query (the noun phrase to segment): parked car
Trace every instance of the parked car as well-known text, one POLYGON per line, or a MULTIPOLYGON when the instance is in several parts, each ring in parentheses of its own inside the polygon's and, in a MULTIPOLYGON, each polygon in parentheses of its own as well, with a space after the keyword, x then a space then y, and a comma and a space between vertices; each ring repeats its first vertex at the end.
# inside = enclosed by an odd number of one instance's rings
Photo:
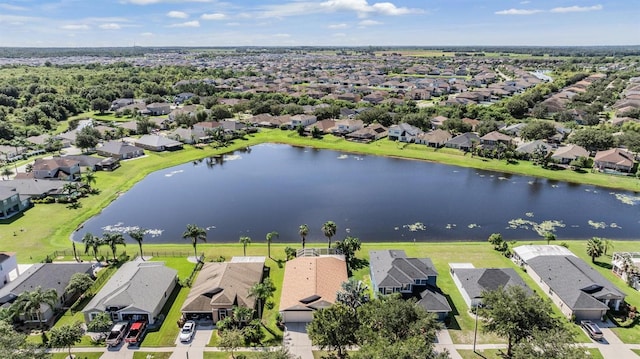
POLYGON ((132 324, 127 335, 124 339, 126 343, 133 344, 137 344, 140 340, 141 339, 147 324, 147 320, 139 320, 141 321, 137 321, 132 324))
POLYGON ((180 341, 182 342, 186 342, 190 341, 193 337, 195 332, 196 327, 196 323, 193 321, 187 321, 183 326, 180 332, 179 337, 180 341))
POLYGON ((129 322, 118 322, 112 327, 105 342, 108 347, 114 347, 119 345, 123 339, 126 333, 129 326, 129 322))
POLYGON ((593 321, 584 320, 580 322, 583 328, 591 338, 595 340, 599 340, 603 339, 603 334, 598 325, 592 322, 593 321))

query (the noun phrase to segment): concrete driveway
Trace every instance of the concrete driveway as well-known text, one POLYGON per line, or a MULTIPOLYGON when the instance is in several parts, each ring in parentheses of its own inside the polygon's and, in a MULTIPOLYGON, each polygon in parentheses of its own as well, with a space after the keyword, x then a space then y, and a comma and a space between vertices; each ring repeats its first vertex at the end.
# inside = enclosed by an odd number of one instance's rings
POLYGON ((205 327, 197 325, 195 334, 193 338, 190 342, 181 342, 177 336, 175 341, 176 347, 170 359, 202 359, 204 350, 211 338, 213 331, 213 326, 209 326, 205 327))
POLYGON ((287 323, 285 329, 283 339, 284 345, 294 357, 298 357, 301 359, 313 359, 312 348, 312 343, 306 331, 306 323, 287 323))

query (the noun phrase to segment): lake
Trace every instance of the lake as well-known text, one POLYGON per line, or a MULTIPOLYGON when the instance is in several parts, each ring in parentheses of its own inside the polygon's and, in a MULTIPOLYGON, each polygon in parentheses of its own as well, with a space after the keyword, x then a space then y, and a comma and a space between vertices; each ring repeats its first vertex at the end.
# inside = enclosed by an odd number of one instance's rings
POLYGON ((635 193, 508 174, 504 174, 419 161, 362 155, 273 144, 264 144, 216 158, 205 159, 152 173, 87 222, 73 237, 79 241, 86 232, 100 236, 107 231, 125 232, 134 227, 150 229, 144 243, 191 243, 181 237, 188 223, 192 223, 207 229, 208 242, 238 242, 240 236, 250 236, 254 242, 264 242, 266 233, 276 230, 281 235, 277 242, 299 242, 298 227, 303 223, 310 227, 307 243, 327 243, 320 229, 324 221, 333 220, 338 228, 334 241, 349 235, 360 238, 364 242, 399 241, 449 241, 486 240, 491 233, 500 232, 506 240, 541 238, 540 233, 554 230, 558 240, 597 237, 616 239, 638 239, 640 231, 640 195, 635 193))

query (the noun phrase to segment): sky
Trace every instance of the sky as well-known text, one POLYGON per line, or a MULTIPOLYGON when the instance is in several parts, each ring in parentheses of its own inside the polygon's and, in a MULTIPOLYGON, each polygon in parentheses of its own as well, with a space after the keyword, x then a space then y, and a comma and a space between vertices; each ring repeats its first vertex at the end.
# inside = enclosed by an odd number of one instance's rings
POLYGON ((0 0, 0 46, 37 47, 221 46, 464 46, 469 45, 532 46, 636 45, 640 45, 640 0, 250 0, 0 0))

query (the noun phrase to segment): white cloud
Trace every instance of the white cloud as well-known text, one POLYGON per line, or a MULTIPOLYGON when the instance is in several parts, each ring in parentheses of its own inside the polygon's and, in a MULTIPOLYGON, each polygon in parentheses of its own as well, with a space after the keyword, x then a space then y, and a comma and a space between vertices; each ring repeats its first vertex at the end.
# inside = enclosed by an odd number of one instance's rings
POLYGON ((241 23, 237 22, 230 22, 225 24, 228 26, 241 26, 241 23))
POLYGON ((105 23, 107 24, 103 24, 99 25, 99 28, 107 30, 118 30, 122 28, 123 27, 119 24, 115 23, 105 23))
POLYGON ((335 37, 345 37, 348 36, 344 33, 333 33, 332 36, 335 37))
POLYGON ((138 5, 147 5, 163 3, 182 3, 189 2, 206 3, 213 2, 213 0, 123 0, 120 2, 124 3, 128 3, 138 5))
POLYGON ((222 20, 227 18, 227 16, 225 14, 221 13, 213 13, 209 14, 203 14, 201 17, 201 19, 206 20, 222 20))
POLYGON ((189 21, 182 23, 178 23, 169 25, 168 27, 200 27, 200 25, 199 21, 195 20, 191 21, 189 21))
POLYGON ((280 34, 275 34, 272 36, 279 38, 290 38, 291 36, 290 34, 282 33, 278 33, 280 34))
POLYGON ((10 11, 26 11, 29 10, 25 7, 14 5, 10 4, 0 3, 0 9, 2 9, 10 11))
POLYGON ((528 4, 531 2, 527 0, 523 1, 522 1, 519 3, 525 5, 523 4, 528 4))
POLYGON ((374 14, 394 16, 419 13, 423 13, 425 10, 403 7, 398 7, 394 4, 389 2, 382 2, 369 4, 368 0, 327 0, 322 2, 302 1, 297 1, 275 5, 267 5, 263 7, 264 11, 261 15, 263 17, 280 17, 306 15, 318 13, 351 12, 356 12, 359 17, 365 17, 370 14, 374 14))
POLYGON ((383 23, 378 21, 372 20, 363 20, 358 23, 358 25, 362 27, 371 26, 382 25, 383 23))
POLYGON ((603 9, 603 5, 596 5, 592 6, 587 6, 583 7, 579 6, 563 7, 557 7, 550 10, 551 12, 556 13, 564 13, 579 12, 598 11, 603 9))
POLYGON ((169 11, 166 15, 169 17, 174 18, 185 19, 189 17, 190 16, 186 13, 181 11, 169 11))
POLYGON ((512 8, 512 9, 497 11, 494 13, 497 15, 529 15, 536 14, 544 11, 540 10, 530 9, 516 9, 512 8))
POLYGON ((348 28, 348 25, 345 23, 342 23, 338 24, 331 24, 327 26, 330 29, 343 29, 348 28))
POLYGON ((144 32, 139 35, 146 37, 150 37, 154 35, 152 32, 144 32))
POLYGON ((88 25, 84 24, 68 24, 70 25, 65 25, 61 26, 62 29, 67 30, 89 30, 90 27, 88 25))

